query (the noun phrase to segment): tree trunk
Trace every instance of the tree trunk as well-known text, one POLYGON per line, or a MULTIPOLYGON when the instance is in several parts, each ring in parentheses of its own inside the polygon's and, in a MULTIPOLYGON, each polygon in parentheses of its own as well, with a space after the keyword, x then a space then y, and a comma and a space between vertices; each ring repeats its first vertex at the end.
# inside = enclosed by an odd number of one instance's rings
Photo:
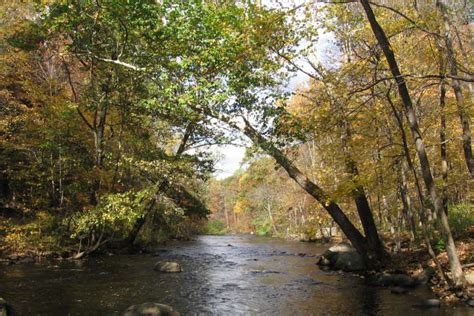
POLYGON ((273 216, 270 203, 267 203, 267 210, 272 227, 274 234, 278 234, 278 231, 275 225, 273 216))
POLYGON ((378 257, 382 258, 385 254, 385 250, 383 244, 380 239, 374 219, 373 214, 364 189, 363 186, 358 183, 359 173, 356 163, 352 158, 350 153, 349 140, 351 136, 351 130, 347 121, 341 121, 341 127, 343 151, 345 159, 346 170, 351 176, 351 181, 354 182, 355 186, 351 193, 354 199, 358 213, 360 219, 365 233, 366 238, 369 244, 370 248, 376 251, 378 257))
POLYGON ((93 180, 90 198, 91 205, 97 204, 97 193, 100 189, 101 184, 100 173, 103 167, 104 159, 104 143, 105 127, 108 108, 107 104, 103 104, 99 111, 98 120, 94 118, 94 145, 95 147, 94 160, 96 171, 95 179, 93 180))
POLYGON ((224 200, 224 204, 223 202, 224 209, 224 213, 226 224, 226 229, 229 230, 230 226, 229 219, 228 208, 226 203, 225 202, 225 198, 224 200))
POLYGON ((411 235, 410 236, 411 241, 414 241, 416 238, 416 224, 415 215, 412 206, 411 199, 408 193, 408 183, 406 173, 408 167, 406 163, 402 162, 400 168, 400 185, 399 189, 405 215, 406 219, 410 226, 411 235))
POLYGON ((461 123, 462 128, 463 150, 470 178, 474 178, 474 160, 472 152, 471 134, 470 123, 470 118, 465 109, 465 102, 460 81, 454 78, 458 76, 456 56, 454 50, 451 32, 451 24, 447 6, 443 0, 438 0, 437 5, 443 17, 444 25, 446 50, 449 73, 453 78, 451 80, 451 86, 455 95, 458 115, 461 123))
MULTIPOLYGON (((446 118, 445 107, 446 93, 445 80, 442 78, 440 82, 439 89, 439 96, 440 118, 440 130, 439 134, 440 142, 441 172, 442 176, 442 205, 443 209, 446 214, 448 213, 448 198, 447 189, 448 171, 447 150, 446 127, 446 118)), ((445 72, 444 61, 442 57, 440 57, 440 75, 444 76, 445 72)))
POLYGON ((290 177, 302 188, 320 203, 339 226, 344 233, 361 256, 366 260, 369 265, 374 264, 373 259, 379 260, 375 251, 369 249, 366 239, 352 223, 344 213, 337 203, 335 203, 325 191, 305 176, 281 151, 268 141, 261 135, 245 120, 245 127, 243 131, 253 142, 264 150, 276 160, 278 164, 282 166, 287 172, 290 177))
POLYGON ((418 125, 418 121, 404 76, 400 72, 395 56, 388 39, 384 31, 378 23, 368 0, 359 0, 363 7, 374 34, 387 60, 391 72, 397 84, 399 94, 402 100, 409 125, 414 140, 415 146, 420 163, 423 178, 426 188, 430 195, 434 207, 435 213, 439 216, 441 229, 447 252, 451 271, 455 287, 464 287, 465 280, 461 265, 457 254, 454 242, 446 214, 443 210, 435 187, 429 161, 420 129, 418 125))

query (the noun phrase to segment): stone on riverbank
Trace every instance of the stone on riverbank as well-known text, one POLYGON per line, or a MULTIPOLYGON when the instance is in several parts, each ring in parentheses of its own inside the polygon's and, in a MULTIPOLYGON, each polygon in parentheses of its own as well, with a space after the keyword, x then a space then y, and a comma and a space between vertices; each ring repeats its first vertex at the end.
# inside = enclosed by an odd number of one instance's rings
POLYGON ((170 306, 164 304, 152 303, 145 303, 143 304, 135 305, 131 306, 124 312, 123 316, 145 316, 143 315, 150 316, 177 316, 181 315, 170 306))
POLYGON ((376 277, 375 284, 375 285, 380 286, 390 286, 406 288, 412 288, 417 286, 418 284, 416 279, 408 275, 404 274, 394 274, 382 273, 376 277))
POLYGON ((406 288, 412 288, 416 287, 420 285, 427 284, 435 274, 435 270, 429 266, 419 274, 413 277, 406 274, 400 273, 396 273, 392 274, 388 273, 383 273, 376 275, 374 281, 373 279, 373 284, 377 286, 390 286, 406 288))
POLYGON ((365 270, 365 265, 363 259, 351 245, 343 242, 336 245, 330 248, 325 252, 323 254, 318 262, 318 265, 333 270, 340 270, 348 272, 359 271, 365 270))
POLYGON ((160 261, 161 262, 157 262, 154 268, 155 271, 158 271, 164 273, 178 273, 183 271, 181 266, 180 264, 176 262, 160 261))

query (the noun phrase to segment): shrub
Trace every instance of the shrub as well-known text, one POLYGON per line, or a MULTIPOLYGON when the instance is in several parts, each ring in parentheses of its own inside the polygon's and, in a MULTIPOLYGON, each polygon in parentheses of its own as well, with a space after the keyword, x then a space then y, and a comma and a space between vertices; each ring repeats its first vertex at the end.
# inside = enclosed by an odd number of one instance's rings
POLYGON ((217 219, 213 219, 215 220, 208 221, 204 226, 202 230, 202 234, 211 235, 223 235, 226 233, 226 229, 224 223, 217 219))
POLYGON ((449 206, 448 214, 448 218, 450 226, 455 237, 459 237, 465 233, 472 227, 474 227, 474 211, 471 204, 466 203, 462 203, 458 204, 449 206))

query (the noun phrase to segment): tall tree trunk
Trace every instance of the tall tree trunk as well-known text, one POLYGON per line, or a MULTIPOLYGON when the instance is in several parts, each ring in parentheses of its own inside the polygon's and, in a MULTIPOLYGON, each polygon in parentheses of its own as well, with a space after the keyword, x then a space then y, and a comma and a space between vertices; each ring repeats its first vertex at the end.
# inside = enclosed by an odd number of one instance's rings
POLYGON ((441 171, 442 177, 442 204, 444 212, 447 214, 448 210, 448 198, 447 189, 448 171, 447 150, 446 127, 446 114, 445 110, 446 104, 446 91, 445 80, 443 77, 445 73, 444 59, 440 56, 440 71, 441 79, 439 87, 439 96, 440 118, 440 133, 439 131, 440 145, 441 171))
POLYGON ((266 203, 268 204, 266 206, 269 217, 271 223, 272 229, 275 234, 278 234, 278 231, 275 224, 272 212, 270 203, 266 203))
POLYGON ((227 205, 224 200, 223 206, 224 204, 224 213, 226 224, 226 228, 228 231, 230 227, 229 218, 228 209, 227 205))
POLYGON ((127 237, 126 243, 131 247, 135 246, 135 242, 141 229, 146 222, 147 218, 152 211, 156 203, 156 198, 154 198, 148 203, 150 203, 148 207, 146 209, 143 215, 137 219, 127 237))
POLYGON ((359 0, 363 7, 374 34, 385 56, 391 72, 397 84, 399 94, 402 100, 409 125, 414 141, 422 172, 423 179, 426 187, 429 193, 434 207, 435 213, 439 216, 441 229, 447 252, 451 271, 455 287, 464 287, 465 283, 465 279, 459 259, 456 250, 454 242, 446 214, 443 210, 435 187, 428 157, 418 123, 418 119, 414 110, 411 97, 405 81, 405 77, 401 74, 399 67, 389 41, 384 31, 378 22, 370 5, 368 0, 359 0))
POLYGON ((106 122, 108 107, 106 103, 101 106, 98 115, 94 120, 94 147, 95 145, 94 161, 96 172, 95 179, 93 180, 91 192, 90 201, 93 205, 97 204, 97 193, 100 189, 101 183, 101 176, 100 171, 102 170, 104 161, 104 141, 106 122))
POLYGON ((416 238, 416 221, 412 206, 411 199, 408 193, 408 184, 406 172, 408 168, 407 164, 404 162, 402 162, 400 168, 400 182, 399 186, 400 196, 402 201, 403 207, 407 222, 409 222, 411 235, 410 238, 413 242, 416 238))
POLYGON ((465 102, 460 81, 454 78, 458 76, 457 63, 453 45, 451 30, 451 23, 448 10, 449 9, 443 0, 437 0, 437 5, 443 17, 444 25, 444 35, 449 73, 452 76, 451 81, 451 86, 455 95, 458 115, 461 123, 462 128, 463 150, 470 178, 474 178, 474 159, 472 151, 472 147, 470 123, 470 118, 465 109, 465 102))
POLYGON ((369 202, 363 186, 358 183, 359 171, 356 163, 352 157, 349 142, 352 133, 348 122, 344 120, 340 121, 342 137, 341 138, 345 160, 346 170, 351 176, 351 181, 354 182, 355 186, 351 192, 355 202, 359 217, 361 221, 365 234, 365 235, 370 247, 376 252, 378 257, 383 257, 385 254, 385 250, 383 244, 380 239, 369 202))

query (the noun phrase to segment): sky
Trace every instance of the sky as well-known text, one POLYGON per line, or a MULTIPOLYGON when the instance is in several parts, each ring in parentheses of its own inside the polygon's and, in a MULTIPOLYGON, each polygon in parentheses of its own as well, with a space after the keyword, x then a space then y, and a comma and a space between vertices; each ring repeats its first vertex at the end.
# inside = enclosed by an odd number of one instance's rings
MULTIPOLYGON (((218 179, 223 179, 232 175, 241 167, 241 162, 244 157, 246 149, 244 146, 232 145, 223 145, 214 147, 210 150, 217 154, 216 156, 221 158, 217 160, 215 167, 216 171, 213 175, 218 179)), ((317 43, 315 44, 318 48, 316 51, 315 58, 320 61, 328 60, 332 50, 334 53, 333 44, 334 38, 332 34, 328 33, 320 34, 320 36, 317 43)), ((289 82, 287 87, 289 91, 293 91, 300 85, 309 79, 307 75, 300 71, 299 70, 289 82)), ((264 0, 262 1, 265 5, 267 2, 272 2, 275 0, 264 0)), ((294 3, 294 0, 291 0, 287 2, 291 2, 294 3)), ((302 63, 302 68, 307 68, 303 65, 302 63)), ((307 69, 310 73, 311 70, 307 69)), ((284 0, 279 2, 285 2, 284 0)), ((295 2, 301 2, 300 0, 295 2)))

